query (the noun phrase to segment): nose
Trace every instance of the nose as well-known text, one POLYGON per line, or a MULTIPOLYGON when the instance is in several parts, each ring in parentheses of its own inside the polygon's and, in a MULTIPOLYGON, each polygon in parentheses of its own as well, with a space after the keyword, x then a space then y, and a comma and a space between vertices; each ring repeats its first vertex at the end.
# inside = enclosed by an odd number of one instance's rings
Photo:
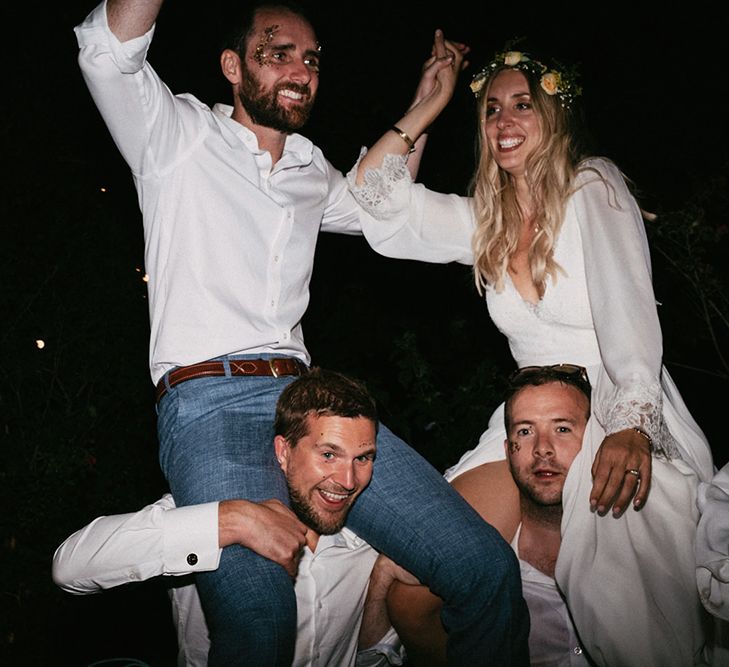
POLYGON ((499 113, 497 121, 497 126, 499 129, 503 129, 512 125, 513 123, 513 118, 511 113, 509 109, 502 109, 499 113))
POLYGON ((302 60, 295 60, 290 66, 289 76, 294 82, 302 84, 307 84, 311 81, 312 75, 312 71, 308 65, 302 60))
POLYGON ((553 457, 555 453, 555 449, 548 434, 536 434, 536 440, 533 447, 533 453, 534 457, 544 459, 553 457))
POLYGON ((337 467, 335 473, 332 477, 333 481, 337 483, 344 491, 353 491, 357 486, 357 476, 354 462, 349 463, 343 463, 337 467))

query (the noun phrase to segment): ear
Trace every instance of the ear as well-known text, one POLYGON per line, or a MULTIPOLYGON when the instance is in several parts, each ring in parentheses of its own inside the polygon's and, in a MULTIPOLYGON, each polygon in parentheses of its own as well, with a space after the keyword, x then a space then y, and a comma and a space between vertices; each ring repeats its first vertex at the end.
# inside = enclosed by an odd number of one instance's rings
POLYGON ((507 439, 504 440, 504 452, 507 459, 508 459, 509 453, 509 441, 507 436, 507 439))
POLYGON ((280 435, 276 435, 274 439, 274 445, 275 455, 284 473, 287 471, 290 451, 290 445, 287 439, 280 435))
POLYGON ((239 54, 231 49, 225 49, 221 54, 220 59, 221 69, 224 75, 229 82, 234 85, 241 83, 243 63, 241 61, 239 54))

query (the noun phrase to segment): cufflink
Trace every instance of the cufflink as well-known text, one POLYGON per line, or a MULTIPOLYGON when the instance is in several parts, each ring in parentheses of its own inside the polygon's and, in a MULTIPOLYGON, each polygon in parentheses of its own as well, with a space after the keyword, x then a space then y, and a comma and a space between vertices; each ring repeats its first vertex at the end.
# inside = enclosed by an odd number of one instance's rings
POLYGON ((198 558, 197 554, 193 553, 189 553, 186 559, 187 563, 191 566, 195 566, 198 562, 198 558))

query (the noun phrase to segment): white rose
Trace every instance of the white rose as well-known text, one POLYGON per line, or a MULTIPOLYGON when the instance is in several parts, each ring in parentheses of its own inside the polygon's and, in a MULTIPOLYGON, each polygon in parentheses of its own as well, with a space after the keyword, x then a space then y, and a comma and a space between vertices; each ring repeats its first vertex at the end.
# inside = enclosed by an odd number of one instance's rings
POLYGON ((541 87, 546 93, 550 95, 554 95, 558 92, 559 82, 559 78, 557 73, 553 72, 548 72, 543 74, 540 80, 541 87))

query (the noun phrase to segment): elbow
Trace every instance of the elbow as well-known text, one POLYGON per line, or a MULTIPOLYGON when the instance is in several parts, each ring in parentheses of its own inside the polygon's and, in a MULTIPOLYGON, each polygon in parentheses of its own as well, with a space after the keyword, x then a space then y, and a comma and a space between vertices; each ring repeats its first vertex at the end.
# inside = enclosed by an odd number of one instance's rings
POLYGON ((64 548, 65 545, 61 545, 56 551, 53 558, 51 569, 51 574, 54 584, 66 592, 74 594, 81 594, 82 592, 76 584, 79 578, 80 573, 74 563, 74 559, 69 557, 64 548))

